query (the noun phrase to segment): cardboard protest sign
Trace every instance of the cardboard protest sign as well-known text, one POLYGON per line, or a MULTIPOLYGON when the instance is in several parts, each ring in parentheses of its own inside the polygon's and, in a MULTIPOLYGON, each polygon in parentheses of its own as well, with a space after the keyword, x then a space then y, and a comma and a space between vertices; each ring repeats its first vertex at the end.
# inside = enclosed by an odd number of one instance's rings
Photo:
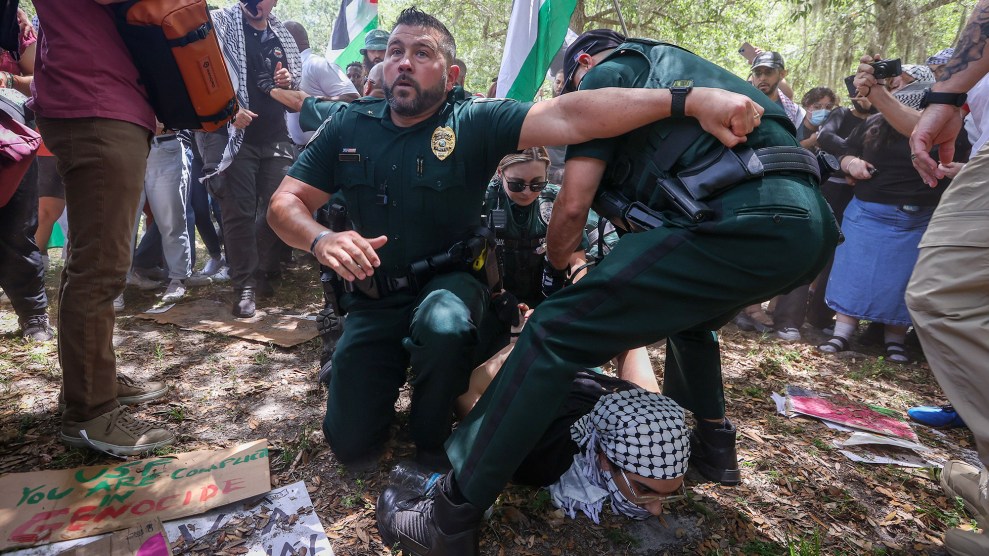
MULTIPOLYGON (((299 482, 278 488, 251 500, 232 503, 194 516, 184 517, 164 522, 163 528, 173 553, 194 556, 208 556, 236 554, 243 556, 333 556, 333 550, 307 491, 305 483, 299 482)), ((15 551, 9 556, 104 556, 106 552, 89 552, 67 553, 70 548, 82 549, 95 546, 108 535, 77 539, 15 551)))
POLYGON ((156 519, 154 521, 128 529, 113 532, 94 542, 80 546, 73 547, 58 553, 58 556, 172 556, 172 552, 160 520, 156 519))
POLYGON ((207 450, 94 467, 6 475, 0 478, 0 550, 90 536, 100 533, 122 529, 147 522, 152 515, 164 520, 198 514, 210 509, 270 491, 270 482, 267 440, 260 440, 225 450, 207 450))

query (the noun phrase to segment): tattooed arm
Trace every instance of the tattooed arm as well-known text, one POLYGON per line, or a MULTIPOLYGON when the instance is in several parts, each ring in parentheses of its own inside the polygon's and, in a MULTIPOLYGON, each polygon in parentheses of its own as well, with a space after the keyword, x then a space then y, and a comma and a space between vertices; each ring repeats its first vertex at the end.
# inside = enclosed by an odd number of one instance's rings
MULTIPOLYGON (((931 88, 937 92, 962 93, 967 91, 989 72, 989 0, 980 0, 975 7, 957 44, 954 54, 945 67, 944 75, 931 88)), ((926 183, 932 187, 936 186, 938 178, 944 178, 945 172, 929 155, 930 149, 937 145, 941 164, 948 166, 954 154, 954 140, 963 125, 959 107, 941 104, 931 104, 924 111, 911 136, 910 144, 914 165, 926 183)))

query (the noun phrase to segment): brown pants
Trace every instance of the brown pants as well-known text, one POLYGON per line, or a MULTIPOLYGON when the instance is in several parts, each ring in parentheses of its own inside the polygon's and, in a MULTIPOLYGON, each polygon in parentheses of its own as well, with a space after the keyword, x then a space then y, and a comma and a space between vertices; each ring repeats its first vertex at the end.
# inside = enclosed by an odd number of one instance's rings
POLYGON ((989 467, 989 332, 989 185, 989 146, 982 148, 956 177, 945 193, 920 244, 920 255, 907 289, 906 301, 931 369, 950 402, 971 430, 982 462, 989 467))
POLYGON ((59 119, 38 118, 38 125, 47 146, 57 159, 57 168, 64 181, 66 205, 72 228, 68 257, 62 273, 59 294, 58 340, 66 407, 62 417, 63 423, 89 420, 116 408, 116 364, 112 341, 115 316, 112 302, 123 290, 133 251, 133 231, 135 212, 142 191, 151 135, 150 131, 138 125, 118 120, 98 118, 59 119))

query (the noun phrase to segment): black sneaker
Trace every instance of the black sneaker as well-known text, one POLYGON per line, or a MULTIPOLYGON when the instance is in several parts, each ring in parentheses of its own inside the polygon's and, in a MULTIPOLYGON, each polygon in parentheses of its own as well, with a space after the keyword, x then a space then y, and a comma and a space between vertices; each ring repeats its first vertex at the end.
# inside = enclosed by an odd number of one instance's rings
POLYGON ((249 318, 254 316, 256 311, 255 293, 253 288, 249 287, 245 287, 240 289, 235 289, 235 295, 238 297, 233 306, 232 311, 233 316, 239 318, 249 318))
POLYGON ((25 340, 39 342, 46 342, 52 340, 54 336, 47 314, 31 316, 19 321, 22 336, 25 340))
POLYGON ((690 440, 691 448, 689 466, 697 470, 704 478, 728 486, 734 486, 740 484, 740 472, 738 468, 736 448, 736 436, 737 432, 733 424, 726 417, 723 425, 715 424, 700 420, 691 432, 690 440))
POLYGON ((380 535, 386 546, 400 548, 413 556, 473 556, 479 554, 479 525, 484 514, 469 503, 455 504, 447 491, 451 486, 452 475, 447 474, 436 487, 423 496, 410 490, 393 486, 388 487, 379 497, 376 506, 376 517, 380 535))

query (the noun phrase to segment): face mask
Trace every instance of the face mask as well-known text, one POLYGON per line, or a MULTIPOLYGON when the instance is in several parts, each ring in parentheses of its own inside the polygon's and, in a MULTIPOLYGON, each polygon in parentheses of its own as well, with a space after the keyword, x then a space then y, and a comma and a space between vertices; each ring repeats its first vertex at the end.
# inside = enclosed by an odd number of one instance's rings
POLYGON ((609 492, 612 509, 617 515, 623 515, 632 519, 640 520, 644 520, 652 516, 649 511, 635 504, 628 500, 618 487, 610 470, 601 469, 601 478, 605 487, 609 492))
POLYGON ((830 111, 823 109, 812 111, 810 118, 811 125, 817 126, 821 125, 826 119, 830 112, 830 111))

